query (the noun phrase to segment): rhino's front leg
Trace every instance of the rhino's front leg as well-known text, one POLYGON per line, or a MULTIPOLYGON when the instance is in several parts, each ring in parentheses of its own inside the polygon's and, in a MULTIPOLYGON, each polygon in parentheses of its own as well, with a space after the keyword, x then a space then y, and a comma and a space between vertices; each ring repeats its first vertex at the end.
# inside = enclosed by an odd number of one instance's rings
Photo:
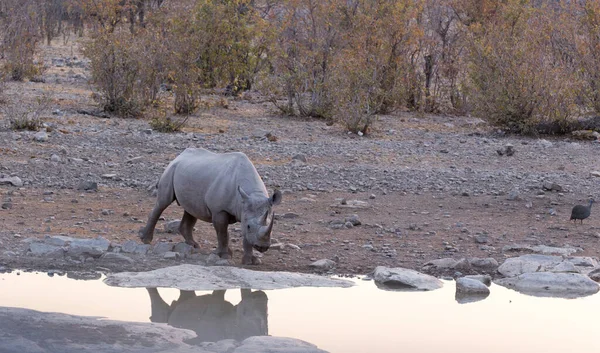
POLYGON ((244 253, 242 261, 243 266, 244 265, 257 265, 261 264, 261 260, 257 257, 253 255, 253 245, 251 244, 244 238, 243 243, 243 247, 244 253))
POLYGON ((233 253, 228 244, 229 244, 228 226, 230 217, 228 213, 224 212, 221 212, 213 216, 212 222, 217 234, 218 245, 217 248, 217 254, 220 258, 225 259, 229 259, 232 257, 233 253))

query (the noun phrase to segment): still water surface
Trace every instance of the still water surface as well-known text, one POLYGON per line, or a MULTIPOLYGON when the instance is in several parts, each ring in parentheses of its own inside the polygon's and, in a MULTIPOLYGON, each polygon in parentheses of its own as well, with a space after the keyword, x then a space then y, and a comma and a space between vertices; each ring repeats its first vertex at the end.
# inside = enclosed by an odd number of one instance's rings
MULTIPOLYGON (((349 288, 298 288, 246 293, 244 301, 240 290, 228 290, 224 294, 208 292, 182 293, 176 289, 119 288, 107 286, 101 280, 87 281, 70 279, 65 276, 50 277, 42 273, 13 273, 0 275, 0 306, 25 308, 46 312, 55 312, 85 316, 98 316, 116 320, 142 322, 171 320, 177 325, 185 325, 194 310, 202 310, 205 315, 227 312, 233 306, 245 306, 255 322, 257 317, 262 317, 253 330, 275 336, 292 337, 312 343, 322 349, 333 353, 370 352, 435 352, 488 353, 525 352, 556 353, 561 352, 600 353, 600 341, 598 337, 600 314, 600 294, 578 299, 539 298, 524 295, 492 284, 490 296, 478 302, 459 304, 455 299, 453 282, 445 280, 443 289, 430 292, 394 292, 378 289, 373 282, 356 279, 356 286, 349 288), (178 298, 182 304, 170 312, 180 312, 179 320, 173 320, 165 308, 178 298)), ((201 331, 210 331, 205 320, 201 331)))

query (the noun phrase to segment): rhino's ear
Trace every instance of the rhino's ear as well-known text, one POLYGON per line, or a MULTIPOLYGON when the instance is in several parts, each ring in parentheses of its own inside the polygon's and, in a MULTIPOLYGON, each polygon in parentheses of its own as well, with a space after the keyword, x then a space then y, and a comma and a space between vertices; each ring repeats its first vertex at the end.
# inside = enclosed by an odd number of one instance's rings
POLYGON ((243 190, 241 186, 238 186, 238 192, 240 193, 243 202, 246 202, 249 198, 248 194, 243 190))
POLYGON ((275 190, 273 194, 270 199, 271 206, 272 205, 279 205, 282 199, 282 194, 279 190, 275 190))

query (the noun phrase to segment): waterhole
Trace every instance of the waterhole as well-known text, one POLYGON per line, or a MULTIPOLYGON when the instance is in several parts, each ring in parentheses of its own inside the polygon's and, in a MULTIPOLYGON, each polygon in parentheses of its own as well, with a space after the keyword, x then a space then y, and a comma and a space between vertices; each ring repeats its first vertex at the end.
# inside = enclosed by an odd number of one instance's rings
MULTIPOLYGON (((600 316, 600 294, 574 299, 543 298, 528 296, 492 284, 490 295, 483 300, 459 303, 455 297, 455 287, 453 281, 445 281, 442 289, 429 292, 388 291, 377 288, 371 280, 353 279, 356 285, 350 288, 298 288, 263 291, 247 290, 207 291, 188 292, 170 288, 120 288, 108 286, 100 280, 77 280, 64 276, 14 271, 0 275, 0 326, 0 337, 10 337, 15 342, 36 341, 42 352, 60 352, 59 348, 43 347, 53 334, 52 327, 45 336, 39 325, 32 329, 22 319, 17 328, 10 318, 11 310, 19 307, 43 313, 59 313, 136 323, 156 322, 193 331, 197 337, 187 340, 188 344, 195 345, 226 339, 242 340, 247 337, 264 335, 295 338, 315 345, 321 350, 340 353, 359 352, 459 352, 463 353, 498 352, 568 352, 600 352, 597 323, 600 316)), ((81 346, 93 343, 95 335, 85 335, 81 346)), ((101 331, 102 335, 119 335, 119 329, 101 331)), ((0 341, 0 352, 11 352, 12 346, 6 349, 0 341)), ((137 338, 130 336, 129 343, 137 338)))

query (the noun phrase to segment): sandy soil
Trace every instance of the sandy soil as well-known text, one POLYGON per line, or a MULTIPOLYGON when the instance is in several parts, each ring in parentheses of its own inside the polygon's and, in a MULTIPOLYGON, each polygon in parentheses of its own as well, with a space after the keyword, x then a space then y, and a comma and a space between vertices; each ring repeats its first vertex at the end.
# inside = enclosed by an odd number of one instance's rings
MULTIPOLYGON (((439 258, 495 258, 499 262, 515 253, 502 251, 504 245, 519 244, 581 247, 578 255, 598 257, 600 220, 594 213, 579 226, 568 222, 572 206, 595 196, 599 180, 590 174, 600 169, 599 143, 561 138, 528 138, 503 135, 476 118, 420 115, 402 112, 379 118, 370 136, 348 135, 341 126, 328 126, 322 121, 282 117, 254 91, 229 101, 227 109, 218 103, 223 98, 213 94, 202 98, 213 105, 193 116, 182 134, 148 133, 149 125, 143 120, 106 119, 78 113, 95 109, 86 61, 76 50, 77 44, 57 42, 42 48, 42 58, 48 66, 43 82, 8 83, 4 89, 8 107, 27 106, 45 93, 51 102, 41 115, 50 127, 48 142, 36 142, 32 132, 0 131, 0 174, 22 178, 24 186, 0 185, 0 196, 8 209, 0 209, 0 265, 11 268, 142 270, 198 260, 167 260, 146 256, 132 265, 100 265, 94 261, 59 261, 29 256, 25 239, 61 234, 87 238, 102 236, 117 244, 135 239, 156 199, 146 190, 156 182, 167 163, 186 147, 203 147, 218 151, 243 151, 253 160, 269 190, 280 187, 285 193, 273 234, 277 241, 299 246, 267 251, 257 269, 314 272, 309 264, 324 257, 336 261, 336 274, 366 274, 378 265, 419 269, 428 261, 439 258), (334 226, 355 213, 363 224, 349 228, 334 226), (99 183, 96 192, 77 191, 78 184, 87 180, 99 183), (515 156, 500 156, 496 151, 511 143, 516 151, 515 156), (350 208, 340 200, 365 202, 365 208, 350 208), (63 66, 59 58, 74 57, 75 67, 63 66), (563 191, 544 190, 544 183, 557 183, 563 191), (276 142, 264 138, 266 131, 277 137, 276 142), (306 158, 306 163, 294 159, 298 154, 306 158)), ((216 236, 210 224, 198 222, 194 236, 201 245, 200 254, 208 255, 216 246, 216 236)), ((238 224, 231 231, 234 260, 239 266, 242 252, 238 224)), ((163 214, 165 221, 182 217, 182 209, 174 204, 163 214)), ((158 232, 153 241, 182 241, 180 235, 158 232)))

